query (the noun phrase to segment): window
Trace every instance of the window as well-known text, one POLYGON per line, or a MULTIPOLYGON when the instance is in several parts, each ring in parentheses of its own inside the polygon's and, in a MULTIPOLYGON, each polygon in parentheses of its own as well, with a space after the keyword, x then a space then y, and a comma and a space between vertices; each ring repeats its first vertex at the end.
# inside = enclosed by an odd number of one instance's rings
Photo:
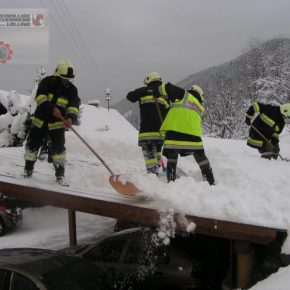
POLYGON ((57 268, 43 276, 43 281, 46 286, 49 290, 92 290, 105 289, 101 288, 102 282, 102 278, 97 271, 84 261, 78 259, 75 261, 67 264, 60 268, 57 268))
POLYGON ((127 251, 126 255, 124 259, 124 263, 127 264, 137 264, 138 262, 142 262, 142 255, 143 257, 145 253, 144 252, 142 249, 142 245, 140 242, 140 240, 135 239, 131 241, 127 251))
POLYGON ((0 270, 0 289, 8 289, 10 280, 11 272, 6 270, 0 270))
POLYGON ((119 261, 122 251, 126 243, 126 239, 111 239, 113 240, 108 240, 96 246, 94 249, 89 252, 85 254, 85 258, 90 260, 93 261, 99 261, 115 263, 119 261))
POLYGON ((40 290, 36 286, 33 281, 32 281, 26 277, 17 273, 13 273, 11 283, 11 290, 40 290))

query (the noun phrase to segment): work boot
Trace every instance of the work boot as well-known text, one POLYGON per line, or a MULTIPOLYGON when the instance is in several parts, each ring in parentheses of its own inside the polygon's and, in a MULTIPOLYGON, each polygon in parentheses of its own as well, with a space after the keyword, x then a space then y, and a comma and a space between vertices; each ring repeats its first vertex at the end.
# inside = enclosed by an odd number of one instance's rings
POLYGON ((271 159, 273 156, 272 152, 265 152, 261 154, 261 158, 271 160, 271 159))
POLYGON ((48 150, 48 161, 47 159, 48 163, 53 163, 53 160, 51 152, 48 150))
POLYGON ((167 165, 167 178, 168 184, 171 180, 172 181, 174 182, 176 179, 176 164, 174 164, 170 162, 168 162, 167 165))
POLYGON ((156 165, 150 168, 147 168, 147 172, 148 174, 152 173, 157 175, 158 177, 159 173, 159 165, 156 165))
POLYGON ((39 153, 38 158, 40 160, 44 160, 48 153, 47 148, 44 146, 42 146, 39 153))
POLYGON ((68 182, 65 178, 64 175, 65 169, 63 165, 58 164, 54 164, 56 180, 57 183, 62 186, 67 186, 68 188, 69 184, 68 182))
POLYGON ((204 179, 205 180, 211 185, 215 185, 215 180, 213 174, 212 169, 210 166, 209 168, 202 170, 202 175, 204 179))
POLYGON ((26 160, 25 163, 24 173, 24 177, 29 178, 30 176, 31 178, 33 173, 34 167, 34 165, 35 161, 26 160))
POLYGON ((55 174, 57 182, 58 181, 64 178, 64 174, 65 170, 64 166, 59 164, 53 164, 55 169, 55 174))

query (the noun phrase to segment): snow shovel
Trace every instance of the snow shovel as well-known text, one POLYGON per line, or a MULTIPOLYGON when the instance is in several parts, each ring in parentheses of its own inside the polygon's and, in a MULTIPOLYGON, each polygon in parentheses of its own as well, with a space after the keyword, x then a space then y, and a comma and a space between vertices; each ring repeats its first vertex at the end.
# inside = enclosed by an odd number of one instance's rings
MULTIPOLYGON (((267 144, 271 146, 272 150, 274 147, 270 140, 267 139, 255 126, 251 125, 251 128, 253 128, 253 130, 257 132, 266 142, 267 144)), ((288 159, 283 158, 280 154, 279 152, 278 155, 281 159, 281 160, 285 161, 290 162, 290 160, 288 159)))
POLYGON ((153 96, 157 112, 158 112, 159 118, 162 125, 163 122, 163 117, 158 103, 157 98, 153 96))
MULTIPOLYGON (((141 190, 136 187, 133 183, 126 180, 118 180, 121 175, 117 175, 113 173, 113 172, 110 168, 105 162, 95 151, 83 138, 71 125, 69 128, 69 130, 70 128, 73 132, 87 147, 101 162, 108 171, 110 172, 111 176, 109 177, 109 181, 112 187, 119 193, 126 196, 135 196, 136 194, 141 192, 141 190)), ((61 118, 62 121, 65 121, 65 118, 61 118)))

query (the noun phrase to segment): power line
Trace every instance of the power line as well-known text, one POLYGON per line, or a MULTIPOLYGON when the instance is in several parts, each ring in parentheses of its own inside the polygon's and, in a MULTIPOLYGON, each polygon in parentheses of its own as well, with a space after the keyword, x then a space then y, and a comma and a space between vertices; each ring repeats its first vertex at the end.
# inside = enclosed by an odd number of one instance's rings
MULTIPOLYGON (((54 0, 51 0, 51 3, 54 9, 59 16, 60 19, 62 23, 62 25, 65 30, 70 35, 70 39, 73 41, 76 46, 76 48, 79 54, 81 55, 81 59, 82 61, 85 65, 86 70, 88 71, 88 67, 90 67, 90 61, 86 62, 86 57, 84 56, 82 47, 80 46, 79 45, 77 40, 76 39, 74 34, 72 33, 71 32, 70 27, 67 26, 67 24, 62 17, 61 13, 58 10, 53 1, 54 0), (78 47, 78 45, 79 46, 79 50, 78 47)), ((98 85, 96 85, 100 88, 103 87, 100 83, 101 87, 98 85)), ((89 71, 89 73, 92 78, 92 75, 89 71)), ((94 81, 96 81, 95 78, 94 81)), ((101 88, 103 89, 105 88, 101 88)))
MULTIPOLYGON (((91 78, 98 89, 102 89, 103 91, 103 88, 102 88, 97 84, 95 79, 93 79, 92 74, 87 68, 86 64, 83 62, 83 58, 78 55, 80 53, 75 50, 74 46, 71 46, 70 42, 66 35, 65 34, 60 28, 57 22, 52 16, 50 13, 50 17, 53 22, 55 25, 57 29, 61 34, 70 47, 72 48, 74 52, 78 57, 78 58, 83 66, 83 67, 86 71, 90 77, 91 78)), ((42 0, 39 0, 39 1, 42 6, 42 7, 47 8, 43 3, 42 0)))
POLYGON ((60 12, 54 3, 53 0, 50 0, 50 2, 56 13, 59 17, 61 24, 61 25, 70 37, 70 40, 74 43, 79 54, 81 54, 82 57, 85 62, 86 60, 86 67, 88 67, 90 66, 91 62, 86 59, 87 54, 84 54, 84 51, 81 44, 79 42, 74 33, 72 32, 71 27, 63 18, 63 16, 66 14, 60 12), (87 65, 88 63, 89 65, 87 65))
MULTIPOLYGON (((87 54, 90 58, 91 62, 92 60, 96 70, 97 72, 99 69, 99 67, 97 63, 96 62, 94 57, 83 38, 78 28, 75 24, 75 22, 71 15, 67 6, 66 5, 65 1, 60 1, 59 3, 64 15, 65 15, 69 23, 71 23, 74 30, 79 39, 82 46, 84 47, 87 54), (63 7, 61 5, 62 3, 63 7)), ((103 79, 103 75, 102 74, 100 70, 100 76, 102 79, 99 83, 104 84, 103 79)), ((103 86, 104 88, 104 85, 103 86)))

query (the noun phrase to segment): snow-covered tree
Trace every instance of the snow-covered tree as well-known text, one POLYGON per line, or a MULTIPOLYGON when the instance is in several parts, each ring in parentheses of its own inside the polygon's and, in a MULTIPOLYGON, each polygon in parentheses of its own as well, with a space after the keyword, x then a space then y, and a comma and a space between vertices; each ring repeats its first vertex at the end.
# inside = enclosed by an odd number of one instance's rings
POLYGON ((190 76, 178 84, 182 87, 187 88, 191 84, 196 83, 202 86, 205 92, 205 104, 207 111, 207 115, 203 123, 205 135, 215 136, 223 138, 244 138, 248 132, 248 127, 244 124, 245 117, 245 113, 253 101, 268 103, 279 105, 285 103, 290 102, 290 39, 281 39, 277 38, 265 42, 257 41, 252 41, 241 56, 229 62, 190 76))
POLYGON ((12 90, 6 94, 6 99, 1 101, 6 104, 7 113, 0 116, 0 147, 22 146, 27 134, 30 124, 30 118, 34 111, 36 107, 35 101, 34 100, 37 88, 40 81, 45 75, 45 70, 42 66, 37 72, 37 76, 34 82, 30 97, 28 95, 26 99, 23 99, 25 96, 19 94, 16 90, 12 90))
POLYGON ((7 146, 22 146, 24 140, 26 135, 27 130, 25 124, 27 117, 27 111, 21 103, 20 96, 16 90, 13 90, 8 93, 7 98, 7 113, 0 116, 0 131, 2 134, 1 142, 0 143, 0 147, 7 146))
POLYGON ((32 87, 30 98, 26 105, 29 109, 29 113, 32 115, 34 112, 36 108, 35 96, 38 88, 38 86, 41 80, 45 77, 46 73, 46 71, 44 67, 42 65, 40 69, 36 71, 36 77, 33 82, 33 89, 32 87))

